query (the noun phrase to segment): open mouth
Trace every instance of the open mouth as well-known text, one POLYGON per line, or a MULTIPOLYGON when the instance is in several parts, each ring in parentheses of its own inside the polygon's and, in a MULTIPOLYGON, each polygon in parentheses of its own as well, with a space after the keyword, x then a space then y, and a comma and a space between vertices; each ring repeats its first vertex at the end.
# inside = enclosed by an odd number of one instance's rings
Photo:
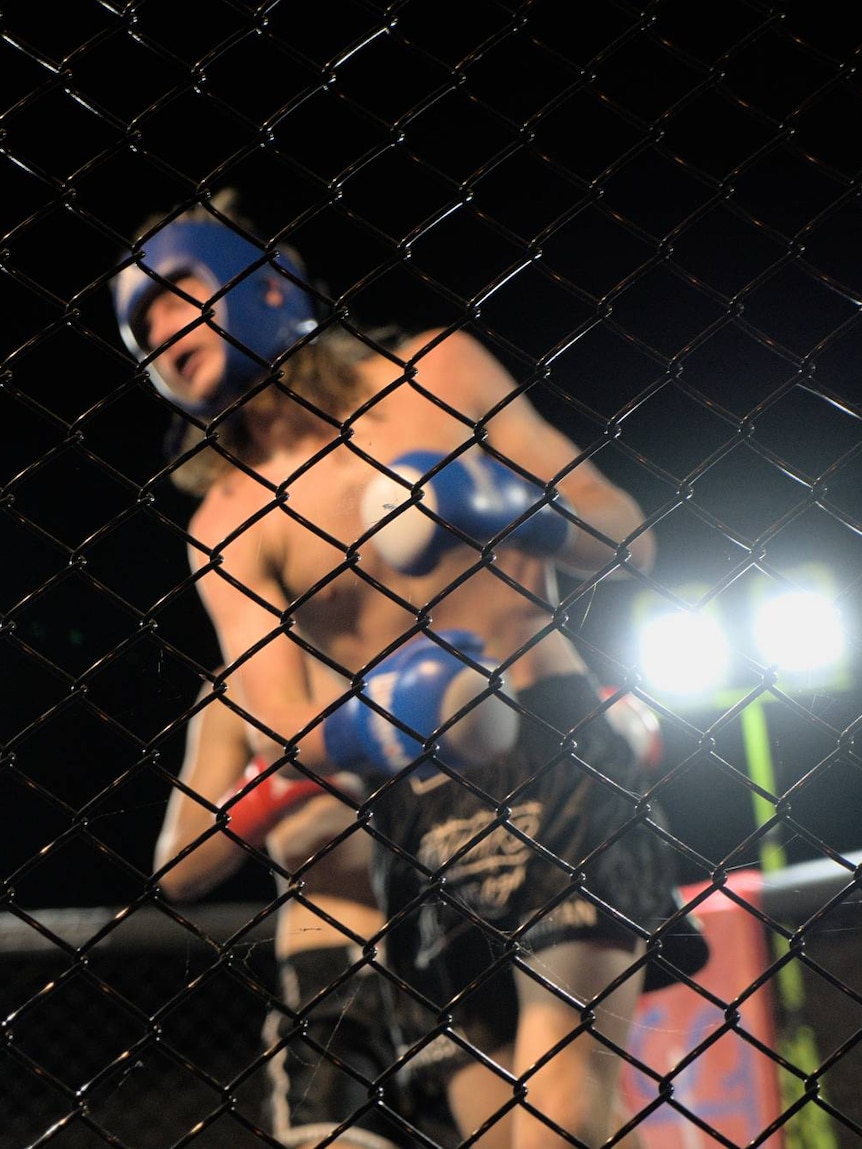
POLYGON ((185 380, 190 381, 194 373, 195 367, 196 352, 192 350, 181 352, 177 357, 174 366, 177 373, 185 380))

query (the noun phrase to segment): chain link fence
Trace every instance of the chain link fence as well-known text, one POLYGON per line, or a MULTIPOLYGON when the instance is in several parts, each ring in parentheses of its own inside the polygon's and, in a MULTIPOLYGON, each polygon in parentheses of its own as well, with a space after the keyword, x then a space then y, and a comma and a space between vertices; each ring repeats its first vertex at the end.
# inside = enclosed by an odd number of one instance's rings
MULTIPOLYGON (((530 379, 530 399, 644 507, 658 537, 658 566, 639 580, 564 579, 560 624, 602 680, 634 687, 661 719, 665 754, 655 779, 685 882, 706 904, 736 871, 759 870, 765 901, 746 910, 768 942, 766 964, 739 999, 719 1002, 732 1031, 737 1007, 762 984, 773 991, 781 1040, 760 1052, 785 1083, 779 1116, 746 1143, 825 1149, 862 1143, 862 1113, 856 1089, 862 1001, 856 966, 860 776, 859 597, 862 548, 862 341, 860 16, 854 5, 718 0, 706 3, 538 0, 243 2, 73 0, 60 10, 16 1, 2 6, 2 293, 0 417, 4 426, 0 651, 2 658, 2 1014, 4 1027, 0 1146, 69 1149, 275 1144, 266 1128, 260 1025, 276 989, 269 920, 272 875, 260 854, 203 905, 178 914, 155 897, 151 857, 198 691, 221 657, 185 559, 193 501, 173 485, 161 452, 173 411, 131 361, 117 334, 109 292, 127 241, 154 207, 191 202, 223 186, 238 187, 265 228, 299 248, 329 298, 366 324, 470 326, 516 374, 530 379), (830 674, 782 677, 750 651, 754 608, 774 589, 825 586, 845 625, 844 659, 830 674), (670 606, 720 618, 731 637, 731 675, 724 689, 684 700, 641 679, 637 636, 644 621, 670 606), (813 881, 808 865, 827 865, 829 883, 813 881)), ((718 1122, 684 1112, 690 1145, 734 1144, 718 1122)), ((674 1105, 665 1079, 656 1086, 646 1112, 674 1105)))

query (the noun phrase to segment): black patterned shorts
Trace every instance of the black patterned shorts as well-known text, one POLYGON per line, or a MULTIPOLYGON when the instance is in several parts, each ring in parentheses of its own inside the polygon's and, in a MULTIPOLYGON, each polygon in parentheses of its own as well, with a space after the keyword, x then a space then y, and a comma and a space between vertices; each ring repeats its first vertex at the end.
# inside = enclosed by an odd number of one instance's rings
POLYGON ((402 777, 375 800, 373 826, 384 838, 375 858, 375 885, 388 919, 387 963, 401 984, 395 1006, 405 1046, 417 1049, 413 1064, 444 1073, 464 1060, 458 1034, 488 1053, 513 1041, 517 1022, 517 1004, 510 961, 570 940, 593 940, 630 952, 676 910, 674 855, 653 825, 662 815, 640 803, 640 778, 629 747, 601 714, 583 723, 599 704, 590 680, 577 675, 551 678, 521 693, 522 718, 519 742, 506 758, 465 774, 467 786, 441 773, 423 780, 402 777))

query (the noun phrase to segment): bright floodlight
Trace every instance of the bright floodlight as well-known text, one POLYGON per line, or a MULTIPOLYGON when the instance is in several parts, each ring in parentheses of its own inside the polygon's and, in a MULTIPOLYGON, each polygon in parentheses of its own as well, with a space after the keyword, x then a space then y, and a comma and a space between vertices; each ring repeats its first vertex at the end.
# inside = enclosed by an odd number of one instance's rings
POLYGON ((729 659, 729 650, 724 634, 715 619, 703 614, 681 612, 661 615, 646 623, 640 635, 640 663, 643 674, 656 689, 677 694, 697 694, 711 691, 720 687, 725 680, 729 659))
POLYGON ((844 641, 840 617, 833 603, 824 595, 806 591, 784 593, 760 605, 754 620, 754 636, 761 654, 768 663, 788 672, 801 672, 822 669, 839 661, 844 651, 844 641))

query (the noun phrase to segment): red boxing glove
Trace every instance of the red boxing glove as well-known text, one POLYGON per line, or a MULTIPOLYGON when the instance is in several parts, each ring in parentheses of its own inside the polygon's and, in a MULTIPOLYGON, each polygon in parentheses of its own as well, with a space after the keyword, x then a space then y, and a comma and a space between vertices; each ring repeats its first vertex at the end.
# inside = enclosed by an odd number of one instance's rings
MULTIPOLYGON (((626 693, 611 705, 605 712, 607 719, 614 728, 630 745, 638 763, 647 769, 654 770, 660 765, 664 750, 660 724, 654 712, 636 696, 630 693, 626 693)), ((598 691, 603 701, 618 693, 619 687, 605 686, 598 691)))
POLYGON ((275 770, 260 782, 252 783, 270 768, 262 759, 256 757, 249 763, 240 779, 217 802, 220 807, 228 806, 229 829, 254 847, 263 845, 267 836, 287 813, 314 797, 329 793, 324 787, 309 779, 288 779, 275 770))

